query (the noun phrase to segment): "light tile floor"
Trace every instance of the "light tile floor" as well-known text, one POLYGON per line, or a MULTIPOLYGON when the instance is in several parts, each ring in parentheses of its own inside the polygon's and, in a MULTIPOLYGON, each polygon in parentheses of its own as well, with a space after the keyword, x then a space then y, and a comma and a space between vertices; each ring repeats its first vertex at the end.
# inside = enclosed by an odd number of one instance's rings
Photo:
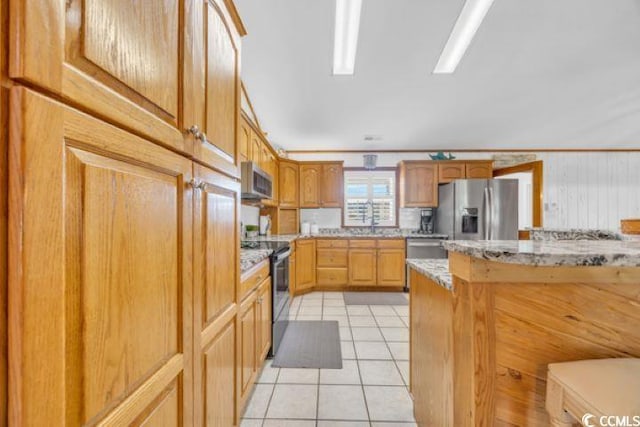
POLYGON ((271 367, 271 360, 267 360, 244 415, 241 427, 411 427, 416 425, 413 415, 413 405, 408 392, 409 349, 408 316, 408 306, 345 306, 342 292, 315 292, 293 299, 289 317, 294 320, 337 320, 340 324, 340 332, 343 366, 342 370, 330 369, 288 369, 271 367))

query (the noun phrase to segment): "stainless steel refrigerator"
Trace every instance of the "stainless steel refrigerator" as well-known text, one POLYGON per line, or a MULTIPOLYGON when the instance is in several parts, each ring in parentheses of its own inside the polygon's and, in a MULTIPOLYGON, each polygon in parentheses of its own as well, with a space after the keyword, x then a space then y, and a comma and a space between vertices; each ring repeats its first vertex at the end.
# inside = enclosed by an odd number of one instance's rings
POLYGON ((518 240, 518 180, 510 179, 469 179, 467 180, 457 180, 453 182, 439 187, 439 204, 436 215, 435 232, 439 234, 447 234, 450 240, 518 240))

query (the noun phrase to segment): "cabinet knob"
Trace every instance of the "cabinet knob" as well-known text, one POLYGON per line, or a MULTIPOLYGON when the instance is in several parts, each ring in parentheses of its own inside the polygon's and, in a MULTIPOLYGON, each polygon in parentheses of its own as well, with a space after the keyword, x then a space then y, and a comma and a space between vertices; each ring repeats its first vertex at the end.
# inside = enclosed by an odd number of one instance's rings
POLYGON ((203 143, 207 142, 207 138, 206 134, 202 131, 200 129, 197 125, 193 125, 187 129, 188 132, 192 134, 195 138, 199 140, 203 143))
POLYGON ((189 185, 196 190, 202 190, 206 187, 206 183, 204 181, 200 181, 194 178, 193 178, 189 181, 189 185))

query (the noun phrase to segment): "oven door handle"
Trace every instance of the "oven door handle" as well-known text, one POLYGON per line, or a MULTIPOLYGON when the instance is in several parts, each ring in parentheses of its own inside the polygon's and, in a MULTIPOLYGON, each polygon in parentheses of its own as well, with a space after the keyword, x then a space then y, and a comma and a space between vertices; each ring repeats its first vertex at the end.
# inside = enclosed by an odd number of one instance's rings
POLYGON ((289 257, 291 253, 291 249, 287 250, 287 251, 277 255, 276 258, 275 262, 279 262, 284 259, 289 257))
POLYGON ((410 247, 437 247, 442 246, 442 241, 437 241, 435 242, 409 242, 407 245, 410 247))

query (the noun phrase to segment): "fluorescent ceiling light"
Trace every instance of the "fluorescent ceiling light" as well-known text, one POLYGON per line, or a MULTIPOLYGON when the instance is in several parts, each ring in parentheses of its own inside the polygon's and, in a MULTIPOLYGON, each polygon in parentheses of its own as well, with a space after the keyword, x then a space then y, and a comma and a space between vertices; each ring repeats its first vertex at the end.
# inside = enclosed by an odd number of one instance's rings
POLYGON ((359 29, 362 0, 336 0, 336 11, 335 22, 334 45, 333 75, 352 75, 354 71, 359 29))
POLYGON ((435 74, 448 73, 453 73, 467 49, 494 0, 466 0, 465 4, 459 16, 434 70, 435 74))

